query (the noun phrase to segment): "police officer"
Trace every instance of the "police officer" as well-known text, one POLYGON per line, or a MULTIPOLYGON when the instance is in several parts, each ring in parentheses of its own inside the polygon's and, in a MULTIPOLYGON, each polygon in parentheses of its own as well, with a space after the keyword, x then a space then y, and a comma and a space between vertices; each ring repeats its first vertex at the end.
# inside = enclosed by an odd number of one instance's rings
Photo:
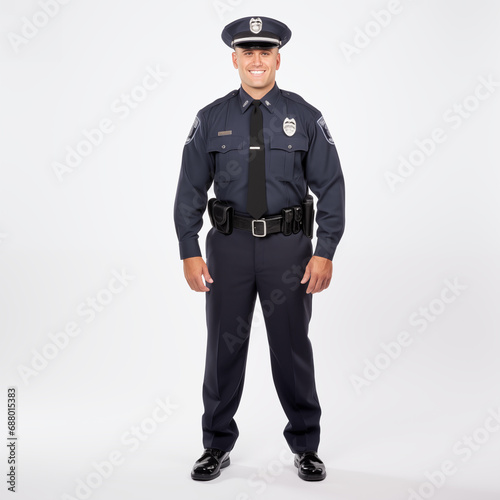
POLYGON ((203 392, 204 411, 202 421, 204 453, 194 465, 190 476, 196 480, 210 480, 219 476, 222 469, 230 464, 229 456, 239 433, 234 417, 242 394, 251 321, 257 294, 262 303, 274 305, 264 311, 274 384, 288 421, 283 434, 293 454, 299 477, 305 480, 323 480, 327 469, 318 456, 321 410, 315 386, 313 355, 308 333, 313 295, 329 287, 332 274, 332 259, 344 229, 344 182, 336 147, 321 113, 298 95, 278 88, 274 78, 281 61, 280 49, 290 40, 291 30, 282 22, 262 16, 235 20, 224 28, 221 39, 233 50, 232 60, 241 80, 240 88, 215 101, 199 111, 185 143, 174 209, 174 216, 186 280, 192 290, 206 292, 207 344, 203 392), (207 192, 213 182, 216 198, 207 202, 212 226, 206 238, 206 264, 197 241, 207 201, 207 192), (313 254, 311 239, 314 213, 308 188, 317 196, 317 243, 313 254))

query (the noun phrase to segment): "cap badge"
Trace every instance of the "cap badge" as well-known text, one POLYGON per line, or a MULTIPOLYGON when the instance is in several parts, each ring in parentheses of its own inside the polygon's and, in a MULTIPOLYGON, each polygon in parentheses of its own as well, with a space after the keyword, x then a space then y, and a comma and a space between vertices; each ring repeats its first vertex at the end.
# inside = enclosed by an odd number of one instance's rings
POLYGON ((286 135, 290 137, 294 135, 296 131, 296 120, 294 119, 285 118, 284 122, 283 123, 283 128, 286 135))
POLYGON ((250 31, 251 31, 255 34, 257 34, 261 32, 262 28, 262 20, 259 18, 251 18, 250 21, 250 31))

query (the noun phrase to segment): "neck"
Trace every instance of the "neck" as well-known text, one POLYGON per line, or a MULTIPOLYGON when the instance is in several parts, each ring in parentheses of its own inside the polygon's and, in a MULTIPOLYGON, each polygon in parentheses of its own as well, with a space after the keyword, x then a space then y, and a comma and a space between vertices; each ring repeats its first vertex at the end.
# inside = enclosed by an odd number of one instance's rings
POLYGON ((242 81, 242 87, 245 92, 251 97, 255 100, 261 100, 269 91, 273 89, 275 82, 263 88, 256 88, 250 87, 244 83, 242 81))

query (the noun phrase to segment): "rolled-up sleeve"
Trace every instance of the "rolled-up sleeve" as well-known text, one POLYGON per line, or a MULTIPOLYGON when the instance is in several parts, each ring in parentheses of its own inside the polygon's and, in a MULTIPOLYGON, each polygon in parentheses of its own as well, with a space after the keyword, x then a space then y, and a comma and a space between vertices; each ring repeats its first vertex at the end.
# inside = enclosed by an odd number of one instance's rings
POLYGON ((183 150, 181 166, 174 205, 174 221, 179 242, 180 258, 184 259, 202 255, 198 240, 198 234, 203 224, 203 216, 207 203, 207 193, 213 181, 213 160, 206 147, 206 124, 202 115, 198 113, 183 150))

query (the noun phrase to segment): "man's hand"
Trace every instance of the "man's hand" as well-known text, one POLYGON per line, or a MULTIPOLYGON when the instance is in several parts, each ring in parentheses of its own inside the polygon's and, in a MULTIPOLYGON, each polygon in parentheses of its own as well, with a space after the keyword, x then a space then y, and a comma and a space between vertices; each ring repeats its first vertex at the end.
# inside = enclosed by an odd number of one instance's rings
POLYGON ((316 256, 312 256, 306 267, 301 283, 304 284, 309 280, 309 284, 305 293, 318 293, 328 288, 332 277, 332 261, 326 258, 316 256))
POLYGON ((198 292, 206 292, 211 290, 205 285, 202 279, 202 275, 206 282, 213 283, 213 280, 210 275, 206 264, 202 257, 191 257, 183 260, 185 277, 191 289, 198 292))

